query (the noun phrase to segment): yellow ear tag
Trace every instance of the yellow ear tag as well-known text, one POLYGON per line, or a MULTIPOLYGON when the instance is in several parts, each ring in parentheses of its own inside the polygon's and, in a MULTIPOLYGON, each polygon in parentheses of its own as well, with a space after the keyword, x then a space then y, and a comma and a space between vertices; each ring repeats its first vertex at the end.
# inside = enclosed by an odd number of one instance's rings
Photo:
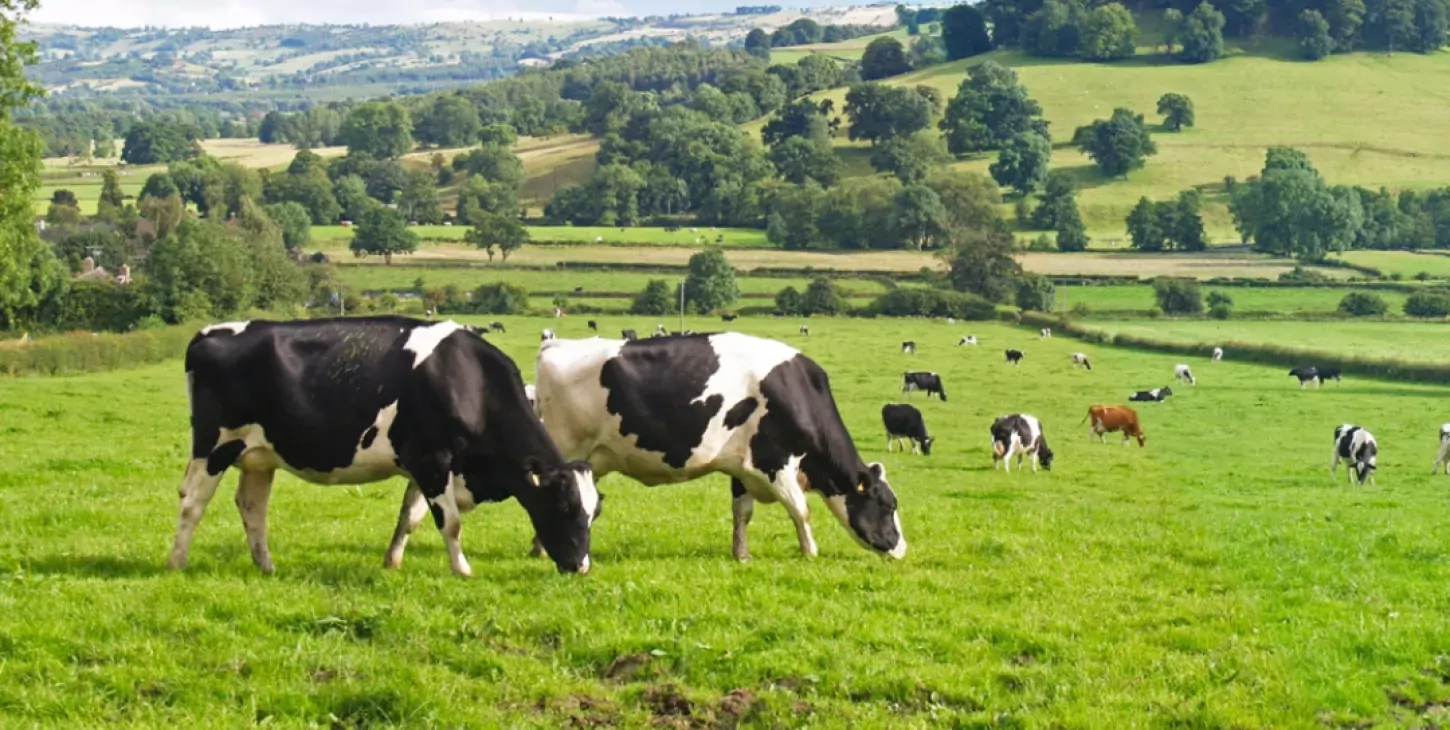
POLYGON ((537 487, 540 485, 540 481, 538 475, 530 472, 529 476, 531 483, 532 481, 533 486, 537 487))
POLYGON ((866 486, 864 482, 858 484, 858 490, 856 491, 863 493, 866 491, 866 486))

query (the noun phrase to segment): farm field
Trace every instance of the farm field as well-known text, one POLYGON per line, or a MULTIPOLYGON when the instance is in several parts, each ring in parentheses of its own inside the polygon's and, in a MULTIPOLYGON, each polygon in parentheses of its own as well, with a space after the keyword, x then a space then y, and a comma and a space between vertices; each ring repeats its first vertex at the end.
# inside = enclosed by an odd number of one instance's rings
POLYGON ((1351 321, 1304 323, 1272 321, 1157 320, 1148 321, 1092 322, 1092 327, 1114 333, 1127 333, 1174 342, 1203 343, 1208 348, 1219 344, 1229 351, 1233 342, 1259 343, 1331 353, 1426 363, 1443 363, 1450 354, 1450 326, 1442 322, 1407 322, 1351 321))
MULTIPOLYGON (((1323 314, 1336 312, 1340 301, 1354 288, 1283 288, 1237 287, 1220 287, 1206 286, 1201 289, 1205 297, 1211 292, 1217 291, 1228 295, 1234 300, 1234 313, 1323 314)), ((1147 285, 1079 286, 1066 286, 1059 284, 1056 289, 1056 310, 1067 311, 1079 304, 1085 304, 1095 311, 1125 311, 1145 312, 1156 307, 1153 288, 1147 285)), ((1400 313, 1407 295, 1399 292, 1376 290, 1372 292, 1387 301, 1392 313, 1400 313)))
MULTIPOLYGON (((400 572, 379 568, 404 485, 320 488, 282 476, 272 498, 271 533, 278 574, 264 578, 252 568, 227 481, 198 532, 188 573, 165 572, 188 433, 181 362, 90 376, 0 381, 0 485, 7 530, 0 534, 0 643, 7 655, 0 710, 14 724, 173 726, 271 724, 511 726, 694 724, 933 727, 947 725, 1276 727, 1397 726, 1433 723, 1449 695, 1443 653, 1450 636, 1450 528, 1442 484, 1428 474, 1447 389, 1361 380, 1303 393, 1269 367, 1196 363, 1201 385, 1142 412, 1148 447, 1089 444, 1078 424, 1087 405, 1165 383, 1177 358, 1053 340, 994 324, 813 319, 811 338, 794 335, 795 321, 740 320, 740 329, 796 343, 829 370, 839 407, 865 458, 883 461, 899 497, 910 554, 890 564, 859 549, 813 497, 821 557, 803 561, 783 509, 762 505, 750 529, 755 561, 737 565, 729 556, 730 511, 725 479, 648 489, 614 476, 601 483, 609 502, 595 530, 592 574, 559 577, 545 561, 527 558, 528 520, 514 503, 481 507, 465 519, 464 542, 478 577, 454 579, 435 531, 422 527, 400 572), (929 457, 884 453, 878 413, 909 368, 941 372, 949 402, 915 400, 938 442, 929 457), (1051 473, 992 472, 986 440, 991 418, 1015 410, 1039 415, 1058 458, 1051 473), (1349 421, 1371 428, 1382 444, 1377 487, 1333 484, 1326 472, 1332 427, 1349 421), (1066 356, 1079 349, 1093 356, 1094 371, 1073 370, 1066 356), (1020 370, 999 362, 1004 346, 1027 351, 1020 370), (955 348, 956 336, 971 330, 982 347, 955 348), (895 351, 900 338, 922 345, 914 358, 895 351)), ((505 318, 510 334, 494 337, 530 379, 540 326, 582 337, 583 320, 505 318)), ((602 329, 652 328, 652 318, 600 318, 602 329)), ((686 327, 713 328, 719 320, 694 319, 686 327)))
MULTIPOLYGON (((427 287, 453 285, 470 289, 495 281, 504 281, 520 285, 534 293, 559 292, 568 295, 577 287, 584 287, 584 296, 597 293, 639 293, 652 279, 665 279, 672 287, 684 277, 679 275, 602 271, 502 269, 473 268, 429 269, 394 266, 353 266, 340 269, 340 278, 348 286, 370 290, 390 289, 395 290, 412 289, 416 279, 423 278, 427 287)), ((810 282, 807 278, 737 277, 737 284, 743 294, 774 294, 788 285, 803 291, 810 282)), ((846 292, 868 295, 876 295, 886 292, 886 287, 878 281, 844 278, 837 281, 846 292)))
POLYGON ((1375 268, 1387 275, 1397 274, 1409 278, 1424 273, 1435 279, 1450 278, 1450 256, 1428 252, 1422 253, 1406 251, 1380 251, 1362 250, 1342 253, 1337 257, 1351 264, 1375 268))

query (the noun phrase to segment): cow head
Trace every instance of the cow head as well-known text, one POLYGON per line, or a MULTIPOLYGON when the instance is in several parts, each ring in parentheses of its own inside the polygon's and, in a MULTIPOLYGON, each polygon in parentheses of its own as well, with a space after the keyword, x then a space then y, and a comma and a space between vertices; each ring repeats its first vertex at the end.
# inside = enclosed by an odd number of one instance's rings
POLYGON ((931 446, 935 439, 931 437, 926 437, 921 440, 921 447, 923 455, 930 455, 931 446))
POLYGON ((1050 471, 1054 457, 1054 454, 1044 442, 1038 450, 1038 459, 1040 464, 1043 469, 1050 471))
POLYGON ((600 515, 603 497, 596 488, 591 467, 587 462, 566 463, 554 468, 545 467, 538 459, 530 458, 524 463, 528 478, 535 491, 530 502, 534 505, 528 511, 541 544, 561 572, 587 573, 590 568, 589 551, 592 522, 600 515))
POLYGON ((1159 395, 1160 399, 1164 397, 1172 396, 1173 392, 1170 387, 1165 386, 1159 390, 1159 395))
POLYGON ((901 530, 895 493, 885 479, 886 474, 884 466, 878 462, 869 464, 857 477, 857 483, 847 491, 842 499, 828 501, 836 515, 846 526, 858 543, 869 549, 899 560, 905 556, 907 545, 901 530))
POLYGON ((1135 427, 1130 435, 1135 436, 1141 448, 1146 446, 1146 437, 1141 427, 1135 427))
POLYGON ((1362 485, 1370 478, 1376 469, 1377 455, 1377 445, 1372 441, 1368 441, 1362 448, 1359 460, 1355 465, 1357 482, 1362 485))

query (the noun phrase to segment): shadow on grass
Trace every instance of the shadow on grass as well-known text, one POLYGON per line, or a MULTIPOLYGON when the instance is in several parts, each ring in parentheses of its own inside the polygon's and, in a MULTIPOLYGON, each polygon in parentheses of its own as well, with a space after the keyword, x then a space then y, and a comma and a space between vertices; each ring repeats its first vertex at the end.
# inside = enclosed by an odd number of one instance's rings
POLYGON ((168 572, 165 556, 153 558, 139 558, 110 555, 67 555, 47 555, 24 559, 19 563, 26 572, 43 575, 62 575, 84 577, 126 579, 158 576, 168 572))

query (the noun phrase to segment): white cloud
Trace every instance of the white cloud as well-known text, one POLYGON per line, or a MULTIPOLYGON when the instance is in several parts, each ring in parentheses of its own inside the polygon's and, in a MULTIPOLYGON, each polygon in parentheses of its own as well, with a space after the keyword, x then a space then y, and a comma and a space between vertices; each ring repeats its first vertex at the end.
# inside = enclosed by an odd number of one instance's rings
POLYGON ((33 22, 88 26, 140 27, 145 26, 229 28, 271 24, 395 24, 492 20, 508 18, 541 19, 562 19, 659 12, 655 0, 483 0, 422 0, 415 2, 375 0, 303 0, 134 0, 125 3, 112 0, 42 0, 41 7, 30 18, 33 22))

